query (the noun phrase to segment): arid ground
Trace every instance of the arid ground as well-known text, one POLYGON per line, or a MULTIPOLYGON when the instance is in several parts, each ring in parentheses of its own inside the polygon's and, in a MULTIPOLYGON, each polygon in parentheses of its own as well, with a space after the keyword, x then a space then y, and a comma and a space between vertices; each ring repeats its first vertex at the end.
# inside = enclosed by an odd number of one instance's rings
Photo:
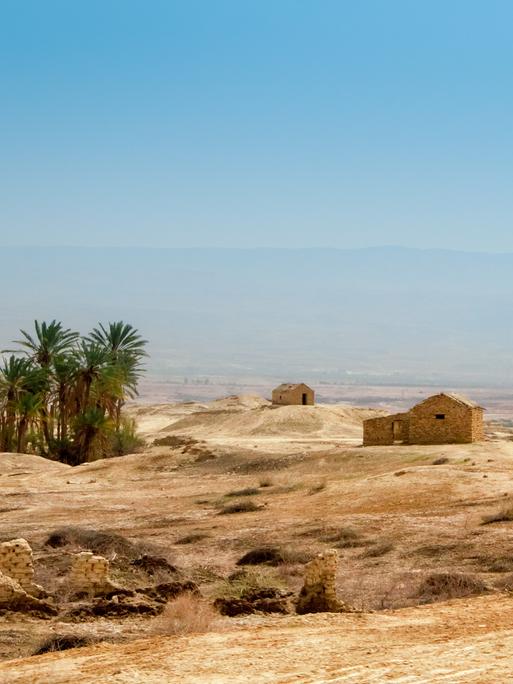
POLYGON ((5 682, 422 682, 508 682, 513 665, 513 503, 513 442, 510 428, 489 422, 486 442, 472 445, 361 447, 362 419, 376 412, 339 405, 307 407, 273 407, 254 395, 204 403, 130 406, 148 446, 139 453, 72 468, 30 455, 0 454, 1 513, 0 541, 24 536, 35 551, 36 579, 66 607, 65 578, 69 553, 85 548, 76 529, 113 539, 112 549, 104 544, 115 582, 131 588, 153 576, 119 564, 118 536, 168 563, 171 572, 195 582, 206 602, 231 593, 244 572, 236 562, 250 550, 272 547, 283 552, 280 563, 251 566, 244 580, 297 593, 301 586, 304 564, 317 552, 333 547, 339 550, 338 594, 357 611, 347 614, 218 616, 197 633, 193 629, 175 637, 155 628, 160 617, 142 615, 72 618, 65 609, 49 620, 10 612, 0 616, 0 681, 5 682), (66 633, 101 641, 83 648, 32 656, 49 636, 66 633), (65 528, 75 530, 75 539, 59 545, 48 542, 65 528))

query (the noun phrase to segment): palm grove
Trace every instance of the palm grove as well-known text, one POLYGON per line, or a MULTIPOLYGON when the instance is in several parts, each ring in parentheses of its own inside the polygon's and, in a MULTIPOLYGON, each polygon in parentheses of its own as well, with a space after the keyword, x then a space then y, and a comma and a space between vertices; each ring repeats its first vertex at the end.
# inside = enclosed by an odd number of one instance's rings
POLYGON ((126 400, 135 396, 146 342, 132 326, 121 321, 94 328, 90 334, 82 337, 55 320, 49 323, 35 321, 35 330, 32 335, 22 329, 18 351, 9 351, 0 368, 0 451, 31 452, 74 465, 99 458, 122 454, 134 449, 138 442, 133 424, 122 416, 122 408, 126 400))

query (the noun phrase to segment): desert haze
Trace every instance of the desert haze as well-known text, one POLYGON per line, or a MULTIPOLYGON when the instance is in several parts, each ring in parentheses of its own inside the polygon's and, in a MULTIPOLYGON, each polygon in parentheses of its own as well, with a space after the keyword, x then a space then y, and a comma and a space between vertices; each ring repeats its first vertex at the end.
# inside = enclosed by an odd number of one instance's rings
POLYGON ((30 327, 33 319, 50 320, 58 313, 74 329, 85 330, 99 320, 129 320, 150 339, 148 376, 154 380, 217 377, 250 383, 263 378, 275 383, 299 376, 317 384, 322 380, 367 384, 462 386, 506 386, 513 367, 509 347, 513 326, 507 312, 513 293, 513 255, 396 248, 379 248, 355 250, 319 249, 233 249, 33 248, 3 248, 4 263, 0 273, 2 291, 11 293, 1 306, 1 348, 9 348, 12 338, 9 331, 30 327))

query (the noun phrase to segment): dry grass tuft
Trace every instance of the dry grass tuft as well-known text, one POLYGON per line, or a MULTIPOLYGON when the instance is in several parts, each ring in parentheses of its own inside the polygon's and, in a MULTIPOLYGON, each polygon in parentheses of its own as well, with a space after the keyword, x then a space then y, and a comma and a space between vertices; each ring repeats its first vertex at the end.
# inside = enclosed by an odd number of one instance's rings
POLYGON ((285 549, 278 547, 265 546, 256 548, 247 552, 244 556, 237 561, 237 565, 265 565, 276 566, 286 564, 290 565, 295 564, 304 564, 308 562, 313 558, 313 554, 302 551, 296 551, 289 549, 285 549))
POLYGON ((508 573, 513 572, 513 557, 509 556, 502 556, 492 559, 487 568, 488 572, 497 573, 508 573))
POLYGON ((218 514, 220 515, 231 514, 243 513, 248 512, 255 512, 261 509, 262 507, 255 504, 252 500, 248 501, 241 501, 235 502, 231 504, 226 505, 221 508, 218 514))
POLYGON ((319 493, 327 488, 327 483, 326 481, 322 481, 312 486, 308 491, 308 495, 313 495, 319 493))
POLYGON ((185 545, 194 543, 210 537, 210 535, 206 533, 192 533, 177 540, 174 544, 181 545, 185 545))
POLYGON ((394 549, 394 545, 390 542, 381 542, 374 545, 362 553, 360 557, 363 558, 374 558, 382 556, 388 553, 394 549))
POLYGON ((74 634, 53 634, 40 642, 32 653, 32 655, 41 655, 47 653, 67 650, 87 646, 98 642, 98 639, 93 637, 74 634))
POLYGON ((419 588, 418 592, 418 596, 424 603, 428 603, 479 594, 485 593, 488 589, 487 585, 480 579, 469 574, 459 573, 443 572, 441 573, 434 573, 426 577, 419 588))
POLYGON ((327 534, 321 537, 322 541, 333 544, 335 546, 340 549, 347 548, 355 548, 365 546, 369 543, 358 531, 350 527, 343 527, 338 530, 327 534))
POLYGON ((510 504, 509 506, 505 507, 496 513, 483 516, 481 524, 484 525, 490 524, 498 522, 506 522, 513 521, 513 505, 510 504))
POLYGON ((220 617, 213 606, 204 599, 191 594, 186 593, 169 602, 162 613, 154 620, 153 633, 159 635, 178 635, 209 632, 219 628, 220 617))
POLYGON ((224 496, 229 497, 252 496, 260 493, 259 489, 254 487, 248 487, 243 489, 230 491, 224 496))

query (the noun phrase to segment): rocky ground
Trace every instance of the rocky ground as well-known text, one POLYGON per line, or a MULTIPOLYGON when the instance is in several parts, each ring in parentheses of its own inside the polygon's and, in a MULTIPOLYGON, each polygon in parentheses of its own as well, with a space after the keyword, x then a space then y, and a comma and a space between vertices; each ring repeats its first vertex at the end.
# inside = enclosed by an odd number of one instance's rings
POLYGON ((149 446, 141 453, 72 468, 28 455, 0 455, 0 485, 2 489, 0 541, 24 536, 35 551, 36 580, 56 595, 60 614, 46 619, 6 611, 0 618, 0 655, 7 660, 0 670, 0 681, 109 681, 115 682, 192 681, 239 682, 251 667, 251 681, 303 681, 506 682, 508 644, 513 644, 513 613, 508 592, 513 586, 513 443, 510 428, 490 424, 486 443, 435 447, 406 446, 361 448, 361 420, 371 412, 345 406, 273 407, 253 396, 209 403, 131 407, 149 446), (71 554, 88 548, 109 558, 114 581, 134 592, 169 581, 193 581, 208 604, 220 597, 240 596, 250 583, 296 596, 302 582, 304 565, 317 552, 336 547, 340 556, 337 586, 340 598, 362 612, 348 615, 266 616, 261 613, 234 618, 222 617, 202 626, 206 634, 154 638, 158 612, 68 617, 74 605, 63 592, 71 554), (64 633, 104 640, 102 644, 29 658, 49 636, 64 633), (265 549, 276 554, 255 566, 236 565, 246 553, 265 549), (143 556, 166 562, 159 567, 137 564, 143 556))

